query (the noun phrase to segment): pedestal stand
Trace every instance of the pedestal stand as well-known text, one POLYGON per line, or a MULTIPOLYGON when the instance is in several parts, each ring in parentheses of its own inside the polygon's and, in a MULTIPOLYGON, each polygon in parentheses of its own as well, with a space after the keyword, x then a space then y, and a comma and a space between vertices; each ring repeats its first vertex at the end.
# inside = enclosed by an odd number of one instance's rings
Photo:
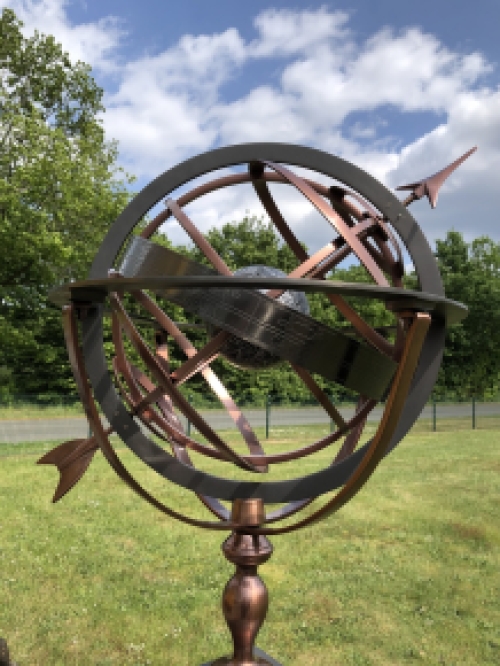
POLYGON ((9 651, 6 640, 0 637, 0 666, 16 666, 18 665, 10 660, 9 651))
MULTIPOLYGON (((222 600, 223 613, 233 638, 233 657, 222 657, 212 662, 208 662, 203 666, 281 666, 263 652, 254 647, 255 638, 265 618, 268 607, 268 596, 267 589, 257 573, 257 566, 267 561, 271 556, 273 549, 271 544, 265 536, 248 534, 243 530, 232 533, 223 544, 222 549, 226 558, 236 566, 235 574, 225 587, 222 600)), ((261 499, 250 499, 248 500, 235 500, 232 509, 232 520, 242 526, 254 527, 262 524, 264 517, 264 507, 261 499)))

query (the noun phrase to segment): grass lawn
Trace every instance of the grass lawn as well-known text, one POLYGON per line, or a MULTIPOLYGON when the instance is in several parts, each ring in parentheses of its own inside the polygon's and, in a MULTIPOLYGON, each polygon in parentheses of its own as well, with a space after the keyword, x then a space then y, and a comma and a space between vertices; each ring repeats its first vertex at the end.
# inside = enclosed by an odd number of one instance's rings
MULTIPOLYGON (((275 553, 259 570, 270 591, 270 610, 257 644, 287 666, 341 666, 421 664, 455 666, 500 665, 500 430, 413 433, 383 462, 369 483, 350 504, 325 522, 300 532, 272 538, 275 553)), ((223 588, 233 569, 219 551, 224 534, 198 530, 176 522, 149 506, 124 485, 98 453, 82 481, 55 506, 50 502, 59 477, 55 467, 35 466, 35 460, 52 445, 0 445, 0 635, 8 640, 13 658, 22 666, 95 666, 116 665, 195 666, 230 652, 230 638, 219 606, 223 588)), ((209 516, 193 495, 165 482, 122 448, 119 455, 132 473, 161 500, 192 515, 209 516)), ((300 428, 273 432, 267 451, 313 439, 300 428)), ((287 476, 297 476, 318 468, 318 463, 305 460, 285 467, 287 476)), ((327 452, 315 457, 325 466, 333 454, 327 452)))
POLYGON ((61 418, 80 417, 85 415, 81 404, 77 403, 70 405, 61 404, 57 405, 38 405, 30 403, 25 404, 0 405, 0 421, 5 420, 29 420, 44 419, 61 418))

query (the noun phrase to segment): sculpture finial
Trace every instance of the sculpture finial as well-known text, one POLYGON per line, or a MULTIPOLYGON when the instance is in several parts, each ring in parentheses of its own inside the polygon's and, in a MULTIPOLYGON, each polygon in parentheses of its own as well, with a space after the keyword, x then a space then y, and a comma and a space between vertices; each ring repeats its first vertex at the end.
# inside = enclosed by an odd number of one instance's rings
POLYGON ((404 201, 404 205, 408 206, 409 204, 425 195, 429 198, 430 204, 432 208, 436 207, 439 191, 444 182, 459 165, 463 162, 473 153, 478 149, 474 147, 442 170, 431 176, 421 181, 396 187, 397 190, 413 190, 412 194, 404 201))

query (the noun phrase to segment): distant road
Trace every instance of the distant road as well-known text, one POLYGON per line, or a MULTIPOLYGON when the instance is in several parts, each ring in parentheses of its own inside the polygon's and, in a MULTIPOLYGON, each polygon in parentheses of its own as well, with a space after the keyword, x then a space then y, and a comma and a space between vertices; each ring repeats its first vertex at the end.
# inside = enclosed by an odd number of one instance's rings
MULTIPOLYGON (((0 420, 0 443, 12 443, 46 441, 62 441, 88 437, 88 426, 84 417, 73 417, 71 418, 61 418, 26 420, 0 420)), ((270 428, 282 426, 323 424, 328 425, 329 419, 322 409, 313 407, 293 408, 272 407, 270 414, 270 428)), ((472 419, 472 408, 470 403, 455 404, 451 403, 437 403, 437 420, 457 418, 472 419)), ((209 410, 200 412, 213 429, 224 430, 234 428, 234 424, 225 411, 209 410)), ((489 416, 500 416, 500 403, 477 403, 476 408, 476 415, 478 419, 489 416)), ((265 426, 265 409, 246 409, 244 412, 251 425, 256 428, 265 426)), ((425 406, 420 418, 432 419, 432 406, 425 406)), ((376 421, 380 420, 381 409, 377 408, 369 415, 369 420, 376 421)), ((340 412, 346 418, 353 414, 353 407, 341 407, 340 412)))

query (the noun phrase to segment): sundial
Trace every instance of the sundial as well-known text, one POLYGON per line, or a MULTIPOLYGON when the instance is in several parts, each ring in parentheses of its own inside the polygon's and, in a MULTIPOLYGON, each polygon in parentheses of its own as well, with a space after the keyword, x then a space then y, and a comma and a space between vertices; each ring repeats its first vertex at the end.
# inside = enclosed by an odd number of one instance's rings
POLYGON ((62 307, 65 337, 71 365, 92 436, 64 443, 42 457, 40 463, 56 465, 61 473, 53 502, 60 500, 81 478, 98 448, 121 479, 135 492, 166 515, 196 527, 228 533, 222 552, 237 567, 223 594, 223 612, 233 638, 233 654, 207 662, 205 666, 234 666, 279 665, 276 660, 255 647, 255 639, 267 612, 268 593, 256 570, 273 554, 269 536, 294 532, 329 517, 357 494, 386 455, 392 451, 412 427, 430 396, 442 359, 446 328, 465 318, 466 306, 446 298, 433 252, 407 206, 426 195, 434 208, 441 184, 474 149, 434 176, 401 188, 412 191, 403 202, 370 175, 342 159, 314 149, 287 144, 257 143, 222 148, 197 156, 164 172, 135 197, 111 226, 94 259, 88 278, 54 288, 49 297, 62 307), (292 450, 268 453, 212 365, 219 355, 248 372, 259 372, 277 363, 288 363, 337 427, 330 434, 292 450), (264 261, 231 271, 185 210, 217 190, 250 185, 279 235, 295 255, 296 267, 287 275, 264 261), (166 480, 192 491, 208 510, 206 520, 188 516, 158 500, 132 476, 119 459, 109 439, 115 433, 142 462, 166 480), (245 452, 228 444, 192 406, 181 387, 200 374, 231 417, 245 444, 245 452), (330 232, 332 240, 310 255, 280 210, 279 197, 288 187, 303 198, 330 232), (206 258, 201 264, 155 241, 155 234, 164 222, 175 219, 206 258), (266 481, 275 466, 306 458, 326 449, 333 449, 329 465, 304 477, 266 481), (377 299, 393 316, 395 334, 390 339, 364 319, 348 299, 377 299), (187 316, 203 322, 209 341, 198 347, 161 306, 166 300, 183 309, 187 316), (310 293, 321 293, 349 324, 349 329, 333 328, 311 317, 308 301, 310 293), (353 414, 345 418, 321 386, 322 378, 358 394, 353 414), (365 269, 371 283, 343 283, 330 278, 336 266, 351 256, 365 269), (227 473, 221 478, 192 463, 192 452, 227 464, 227 473), (405 289, 402 245, 412 260, 419 285, 417 290, 405 289), (154 322, 154 345, 141 335, 138 319, 128 311, 131 301, 144 319, 154 322), (363 442, 364 427, 370 413, 379 404, 384 412, 374 435, 363 442), (114 351, 108 359, 103 342, 103 318, 110 318, 114 351), (169 359, 174 345, 184 353, 185 361, 173 370, 169 359), (163 200, 165 209, 145 225, 139 226, 148 212, 163 200), (185 433, 180 415, 192 422, 203 441, 185 433), (316 500, 318 506, 304 518, 299 513, 316 500), (234 477, 234 466, 246 472, 243 479, 234 477), (96 402, 110 424, 103 425, 96 402), (134 349, 134 361, 126 349, 134 349))

